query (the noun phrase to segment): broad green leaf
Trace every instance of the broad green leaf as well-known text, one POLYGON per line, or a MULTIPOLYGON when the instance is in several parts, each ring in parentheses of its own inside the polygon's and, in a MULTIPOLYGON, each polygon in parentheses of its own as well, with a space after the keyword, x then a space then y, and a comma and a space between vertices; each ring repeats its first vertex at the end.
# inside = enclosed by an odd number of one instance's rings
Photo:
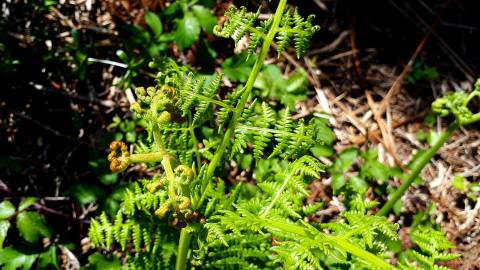
POLYGON ((326 125, 322 119, 316 118, 315 117, 314 122, 316 130, 316 139, 321 141, 327 145, 331 145, 334 140, 334 134, 332 130, 326 125))
POLYGON ((416 139, 422 142, 426 140, 427 140, 428 134, 428 133, 423 131, 419 131, 415 133, 415 135, 416 139))
POLYGON ((10 222, 6 220, 0 220, 0 251, 3 247, 3 243, 7 235, 8 231, 10 227, 10 222))
POLYGON ((152 32, 154 37, 157 38, 162 34, 163 30, 163 26, 161 21, 159 17, 155 13, 148 11, 145 14, 145 21, 147 25, 148 25, 152 32))
POLYGON ((361 153, 361 156, 368 161, 373 161, 377 159, 378 157, 378 151, 375 149, 371 149, 369 150, 361 153))
POLYGON ((192 12, 187 12, 183 18, 179 20, 176 20, 175 40, 180 49, 184 50, 191 47, 200 34, 200 25, 197 19, 192 12))
POLYGON ((223 62, 222 67, 224 73, 226 77, 233 81, 246 82, 248 78, 256 59, 253 55, 249 57, 247 53, 241 53, 228 58, 223 62))
POLYGON ((25 198, 19 205, 18 210, 21 211, 25 210, 26 209, 35 203, 38 199, 39 198, 31 197, 27 197, 29 198, 25 198))
POLYGON ((371 160, 373 161, 368 161, 362 166, 361 171, 362 176, 372 178, 380 182, 384 182, 388 180, 391 174, 390 171, 391 169, 386 166, 382 163, 377 160, 371 160))
POLYGON ((333 151, 332 147, 324 145, 319 145, 312 147, 310 150, 313 155, 318 158, 321 157, 327 157, 333 155, 333 151))
POLYGON ((116 183, 118 179, 118 174, 116 173, 108 173, 100 176, 100 182, 103 184, 107 185, 111 185, 116 183))
POLYGON ((451 183, 451 186, 460 191, 466 191, 465 179, 461 176, 458 176, 458 175, 454 177, 451 183))
POLYGON ((349 148, 342 151, 337 158, 334 163, 333 168, 334 171, 343 173, 347 171, 351 166, 357 157, 358 155, 358 150, 355 148, 349 148))
POLYGON ((363 178, 356 176, 351 176, 349 179, 349 185, 352 189, 353 190, 361 194, 365 193, 368 188, 369 187, 367 183, 363 178))
POLYGON ((255 178, 259 180, 263 180, 267 179, 273 175, 275 175, 281 178, 282 176, 283 175, 277 173, 287 168, 288 164, 289 163, 285 160, 281 160, 276 158, 271 158, 273 159, 262 159, 258 161, 255 167, 254 172, 255 178))
POLYGON ((307 82, 307 75, 304 69, 298 69, 296 73, 291 76, 287 79, 286 87, 285 88, 286 92, 291 93, 304 92, 306 88, 307 82))
MULTIPOLYGON (((281 87, 284 81, 281 71, 277 66, 273 65, 266 65, 258 76, 254 84, 254 87, 260 89, 264 92, 266 93, 270 92, 271 93, 275 93, 279 87, 281 87)), ((266 95, 262 93, 262 96, 266 96, 266 95)))
POLYGON ((9 201, 4 201, 0 203, 0 219, 7 219, 11 217, 15 214, 15 206, 9 201))
POLYGON ((192 7, 192 11, 198 20, 198 21, 204 30, 210 34, 214 33, 213 32, 213 28, 217 25, 217 20, 216 16, 213 15, 209 9, 203 6, 199 5, 195 5, 192 7))
POLYGON ((162 13, 162 17, 170 17, 176 15, 176 13, 180 12, 182 8, 183 3, 180 1, 174 1, 168 6, 164 9, 162 13))
POLYGON ((31 269, 33 264, 37 258, 38 254, 27 255, 20 252, 12 248, 6 248, 4 249, 0 249, 0 264, 3 270, 16 270, 18 269, 27 270, 31 269))
POLYGON ((86 269, 93 270, 114 270, 121 269, 122 267, 120 261, 117 257, 113 256, 110 257, 112 258, 107 258, 101 254, 99 253, 95 253, 91 255, 88 258, 89 263, 86 269))
POLYGON ((93 202, 105 197, 105 191, 100 187, 96 185, 85 183, 76 182, 69 189, 67 193, 71 195, 77 202, 83 205, 86 204, 93 202))
POLYGON ((260 96, 276 99, 285 106, 287 106, 292 110, 294 109, 297 102, 306 99, 306 73, 301 70, 292 75, 289 78, 285 79, 279 67, 275 65, 265 65, 265 66, 257 78, 253 86, 261 91, 260 96))
POLYGON ((122 201, 124 199, 125 193, 127 189, 127 186, 116 186, 111 193, 109 197, 110 197, 115 200, 120 201, 122 201))
POLYGON ((345 185, 345 177, 341 174, 333 174, 331 180, 331 186, 335 194, 345 185))
POLYGON ((39 258, 38 265, 40 269, 59 269, 58 263, 57 260, 57 250, 56 246, 52 245, 48 248, 48 250, 40 254, 39 258))
POLYGON ((46 222, 43 216, 38 213, 34 212, 21 212, 16 219, 16 226, 21 236, 27 241, 31 243, 37 242, 42 237, 51 237, 51 231, 46 222))

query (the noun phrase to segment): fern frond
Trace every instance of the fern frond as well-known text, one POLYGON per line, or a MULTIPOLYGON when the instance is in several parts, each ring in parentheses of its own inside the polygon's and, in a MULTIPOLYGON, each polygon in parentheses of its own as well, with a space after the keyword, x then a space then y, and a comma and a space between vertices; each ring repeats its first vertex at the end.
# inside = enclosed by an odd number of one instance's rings
POLYGON ((295 34, 294 40, 297 57, 299 58, 305 54, 308 48, 310 40, 314 33, 320 29, 319 26, 313 26, 312 21, 315 15, 310 15, 306 20, 298 14, 298 10, 295 10, 293 17, 293 30, 295 34))
POLYGON ((191 108, 194 103, 195 99, 196 98, 194 97, 200 93, 202 88, 205 81, 205 78, 202 77, 198 79, 197 80, 193 74, 194 73, 190 73, 186 79, 186 82, 183 84, 181 89, 180 94, 179 106, 182 112, 182 115, 185 116, 189 113, 191 108))
POLYGON ((132 230, 132 239, 134 246, 135 250, 140 251, 142 240, 142 230, 139 224, 134 224, 132 230))
POLYGON ((114 234, 113 236, 114 229, 112 225, 109 221, 107 215, 104 213, 102 213, 101 217, 100 215, 101 230, 103 230, 105 238, 105 244, 106 246, 110 246, 113 244, 114 234))
MULTIPOLYGON (((219 110, 217 119, 218 123, 218 133, 220 133, 223 128, 227 125, 227 121, 229 120, 232 115, 232 110, 229 110, 231 109, 225 107, 221 107, 219 110)), ((227 94, 227 98, 222 101, 222 102, 228 106, 234 107, 237 103, 240 98, 243 91, 242 90, 241 86, 238 86, 236 90, 227 94)))
POLYGON ((266 20, 261 22, 259 27, 258 25, 255 29, 257 30, 250 33, 250 41, 248 46, 247 53, 250 55, 255 54, 257 50, 261 45, 264 37, 265 37, 273 22, 273 18, 271 17, 266 20))
MULTIPOLYGON (((294 33, 290 31, 280 31, 276 37, 278 57, 280 57, 281 53, 287 50, 294 35, 294 33)), ((286 30, 291 28, 289 27, 294 24, 294 21, 291 12, 286 12, 280 24, 281 27, 286 30)))
MULTIPOLYGON (((220 85, 222 74, 217 72, 211 81, 201 94, 205 97, 210 98, 214 96, 218 89, 220 85)), ((210 102, 203 100, 199 100, 199 104, 196 109, 196 112, 193 118, 193 124, 197 124, 196 125, 200 124, 199 121, 205 121, 205 119, 202 119, 205 114, 207 110, 211 104, 210 102)))
POLYGON ((279 246, 273 248, 273 250, 279 254, 279 256, 289 257, 291 258, 282 258, 286 263, 287 261, 286 268, 291 269, 324 269, 319 262, 318 256, 313 252, 312 243, 308 240, 302 239, 302 242, 290 241, 281 242, 279 246))
MULTIPOLYGON (((258 159, 262 157, 264 153, 264 150, 268 145, 272 136, 271 133, 264 131, 260 130, 256 132, 253 138, 253 149, 254 157, 258 159)), ((261 108, 262 108, 262 112, 256 122, 256 126, 265 129, 269 129, 270 125, 275 119, 275 112, 263 101, 261 108)))
MULTIPOLYGON (((231 6, 225 14, 226 20, 223 27, 217 25, 214 29, 214 33, 219 36, 227 38, 232 37, 237 45, 240 40, 245 36, 250 36, 250 42, 247 50, 249 54, 254 54, 256 50, 262 43, 263 38, 266 36, 272 25, 273 21, 273 16, 257 24, 257 20, 260 13, 260 9, 255 13, 247 12, 245 7, 238 8, 231 6)), ((305 54, 309 45, 309 42, 314 33, 320 29, 319 26, 314 26, 312 22, 314 16, 312 15, 305 19, 299 15, 297 8, 293 12, 287 9, 283 14, 283 17, 278 28, 274 30, 275 37, 278 44, 277 51, 279 55, 286 50, 293 41, 298 59, 305 54)))
POLYGON ((238 8, 232 5, 225 13, 224 15, 227 19, 224 23, 223 27, 217 25, 213 30, 216 35, 226 38, 230 37, 234 38, 236 44, 247 34, 253 31, 257 31, 254 25, 260 14, 260 8, 256 13, 248 12, 245 7, 238 8))
POLYGON ((294 174, 298 174, 302 176, 306 175, 311 176, 317 178, 319 177, 319 172, 323 172, 324 170, 324 165, 321 164, 319 160, 311 156, 305 155, 293 162, 290 169, 294 174))
POLYGON ((101 225, 97 220, 93 219, 90 224, 89 234, 88 235, 91 243, 93 247, 97 247, 105 245, 104 244, 104 240, 103 231, 101 227, 101 225))
MULTIPOLYGON (((235 135, 233 143, 230 154, 230 158, 233 158, 233 156, 239 153, 243 153, 243 150, 247 147, 248 137, 250 135, 248 131, 238 131, 235 135)), ((241 118, 240 116, 240 121, 248 123, 252 123, 252 121, 256 104, 257 104, 255 99, 242 113, 241 118)))
POLYGON ((289 110, 288 106, 283 112, 283 113, 280 120, 276 123, 276 129, 281 132, 275 134, 275 139, 277 142, 277 144, 274 149, 269 158, 279 155, 289 146, 289 137, 284 135, 284 134, 288 134, 292 132, 292 126, 293 120, 289 111, 289 110))
POLYGON ((413 261, 421 265, 427 269, 438 269, 437 262, 442 262, 454 260, 460 257, 460 254, 449 253, 448 250, 454 247, 446 238, 443 232, 435 230, 435 229, 429 226, 419 226, 413 229, 410 235, 412 242, 418 245, 419 250, 408 250, 408 253, 413 261))
POLYGON ((226 240, 225 234, 224 234, 222 229, 219 224, 215 223, 207 223, 204 225, 208 232, 206 240, 209 242, 212 242, 216 239, 220 241, 223 245, 228 246, 228 244, 226 240))

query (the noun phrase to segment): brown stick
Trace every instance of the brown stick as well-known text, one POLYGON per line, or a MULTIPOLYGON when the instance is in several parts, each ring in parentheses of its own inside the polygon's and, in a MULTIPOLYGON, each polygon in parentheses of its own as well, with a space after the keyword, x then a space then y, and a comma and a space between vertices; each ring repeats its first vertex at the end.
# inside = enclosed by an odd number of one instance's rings
POLYGON ((375 119, 380 129, 383 139, 382 144, 390 155, 394 158, 395 162, 398 166, 404 170, 406 170, 406 166, 401 162, 396 153, 395 144, 391 133, 389 128, 388 130, 386 125, 378 110, 377 104, 374 101, 372 97, 370 92, 367 90, 365 93, 369 105, 373 113, 375 119))

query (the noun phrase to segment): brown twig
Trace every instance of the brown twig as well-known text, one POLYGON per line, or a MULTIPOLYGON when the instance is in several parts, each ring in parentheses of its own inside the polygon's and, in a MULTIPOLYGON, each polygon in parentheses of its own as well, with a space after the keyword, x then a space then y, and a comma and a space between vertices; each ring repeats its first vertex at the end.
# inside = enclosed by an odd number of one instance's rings
POLYGON ((400 160, 396 153, 395 145, 393 137, 391 133, 391 129, 388 128, 379 112, 377 104, 374 101, 372 97, 370 92, 367 90, 365 93, 369 105, 373 113, 373 115, 380 129, 382 136, 383 140, 381 140, 382 145, 384 146, 387 151, 393 158, 398 166, 404 170, 406 170, 406 166, 400 160))

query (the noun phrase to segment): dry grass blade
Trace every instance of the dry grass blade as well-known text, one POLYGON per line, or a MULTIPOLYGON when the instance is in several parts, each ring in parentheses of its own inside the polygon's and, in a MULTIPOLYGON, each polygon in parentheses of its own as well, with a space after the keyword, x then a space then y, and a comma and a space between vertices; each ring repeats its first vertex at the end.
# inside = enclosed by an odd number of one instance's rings
POLYGON ((391 130, 385 123, 378 109, 378 108, 373 99, 370 92, 368 90, 364 93, 367 98, 369 105, 382 134, 382 138, 381 142, 390 155, 394 158, 396 164, 404 170, 408 169, 401 161, 397 155, 395 149, 395 145, 391 130))

